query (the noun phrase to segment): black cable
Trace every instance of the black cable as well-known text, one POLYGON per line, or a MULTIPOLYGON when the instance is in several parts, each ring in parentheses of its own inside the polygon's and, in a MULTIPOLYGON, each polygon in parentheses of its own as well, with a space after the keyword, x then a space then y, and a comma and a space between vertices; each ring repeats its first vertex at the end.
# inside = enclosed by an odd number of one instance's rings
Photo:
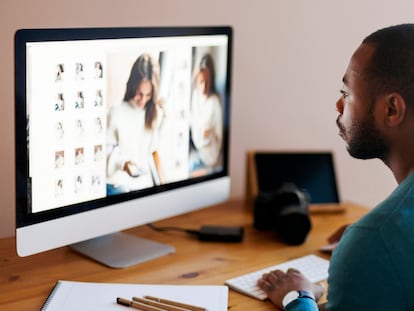
POLYGON ((192 235, 199 236, 200 232, 199 230, 195 230, 182 228, 176 227, 158 227, 151 223, 148 223, 147 226, 152 229, 156 231, 162 231, 160 232, 171 231, 175 231, 187 233, 192 235))
POLYGON ((233 242, 241 242, 243 238, 243 234, 244 232, 243 227, 235 227, 219 226, 203 225, 199 230, 195 230, 176 227, 158 227, 152 224, 153 223, 148 223, 147 226, 152 229, 156 231, 177 231, 186 233, 197 236, 200 241, 233 242))

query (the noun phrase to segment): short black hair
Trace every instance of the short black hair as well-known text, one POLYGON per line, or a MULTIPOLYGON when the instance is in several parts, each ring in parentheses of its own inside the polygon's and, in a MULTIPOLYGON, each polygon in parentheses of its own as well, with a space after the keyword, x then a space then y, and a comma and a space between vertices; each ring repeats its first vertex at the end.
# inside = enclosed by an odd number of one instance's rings
POLYGON ((370 63, 365 70, 370 86, 372 92, 376 95, 388 92, 396 92, 401 95, 410 107, 414 108, 414 24, 401 24, 384 28, 376 31, 365 38, 362 43, 373 46, 375 50, 372 56, 370 63))

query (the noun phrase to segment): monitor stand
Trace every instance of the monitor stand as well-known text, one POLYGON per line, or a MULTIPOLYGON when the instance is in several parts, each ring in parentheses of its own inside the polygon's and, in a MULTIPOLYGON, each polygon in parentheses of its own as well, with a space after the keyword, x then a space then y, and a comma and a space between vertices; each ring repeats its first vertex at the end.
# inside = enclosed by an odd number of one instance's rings
POLYGON ((89 240, 70 245, 70 247, 74 250, 107 266, 114 268, 124 268, 175 252, 175 248, 171 246, 120 232, 118 232, 89 240))

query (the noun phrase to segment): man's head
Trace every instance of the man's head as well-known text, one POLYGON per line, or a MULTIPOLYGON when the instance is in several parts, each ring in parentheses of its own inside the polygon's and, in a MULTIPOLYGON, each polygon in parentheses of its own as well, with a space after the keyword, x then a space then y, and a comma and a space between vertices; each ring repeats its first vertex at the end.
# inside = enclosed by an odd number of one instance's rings
POLYGON ((377 31, 367 37, 353 55, 343 79, 344 85, 341 91, 342 95, 337 104, 337 109, 340 114, 337 121, 341 137, 346 141, 349 153, 354 157, 364 159, 379 158, 388 163, 392 147, 398 140, 398 136, 401 132, 401 127, 409 111, 414 111, 414 24, 412 25, 401 25, 385 28, 377 31))

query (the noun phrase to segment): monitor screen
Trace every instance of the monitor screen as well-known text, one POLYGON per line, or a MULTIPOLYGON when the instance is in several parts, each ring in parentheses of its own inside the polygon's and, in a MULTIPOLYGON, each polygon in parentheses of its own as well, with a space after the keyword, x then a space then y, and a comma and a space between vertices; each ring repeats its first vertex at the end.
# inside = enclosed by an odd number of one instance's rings
POLYGON ((18 253, 23 256, 93 238, 183 213, 226 200, 229 195, 228 159, 229 155, 230 102, 232 27, 217 27, 100 28, 45 29, 22 29, 15 33, 15 89, 16 161, 16 234, 18 253))
POLYGON ((258 184, 258 190, 264 192, 277 190, 283 183, 293 183, 300 189, 306 192, 309 196, 310 203, 340 203, 337 187, 333 156, 331 152, 263 152, 254 154, 258 184))

